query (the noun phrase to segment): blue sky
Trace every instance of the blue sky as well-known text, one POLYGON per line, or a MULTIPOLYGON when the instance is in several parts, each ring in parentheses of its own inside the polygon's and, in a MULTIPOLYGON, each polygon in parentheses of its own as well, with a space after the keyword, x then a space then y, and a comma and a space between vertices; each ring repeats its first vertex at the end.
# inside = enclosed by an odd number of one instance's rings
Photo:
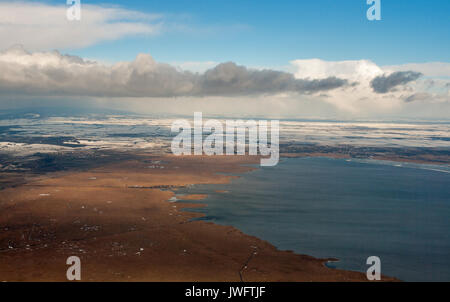
MULTIPOLYGON (((365 0, 351 0, 341 1, 331 0, 299 1, 229 0, 225 1, 207 0, 189 0, 169 1, 165 0, 139 1, 82 1, 82 4, 101 4, 108 3, 143 12, 163 14, 165 23, 186 27, 186 30, 166 30, 156 36, 146 36, 128 37, 114 41, 104 42, 82 49, 66 49, 71 53, 86 57, 103 58, 108 61, 127 60, 133 59, 138 52, 151 53, 156 60, 167 62, 200 61, 232 61, 251 66, 282 66, 295 59, 318 58, 326 60, 346 60, 369 59, 380 65, 389 65, 415 62, 450 61, 450 0, 419 1, 405 0, 382 0, 382 21, 370 21, 366 20, 366 11, 368 7, 365 0)), ((62 1, 51 1, 49 3, 56 4, 62 1)))

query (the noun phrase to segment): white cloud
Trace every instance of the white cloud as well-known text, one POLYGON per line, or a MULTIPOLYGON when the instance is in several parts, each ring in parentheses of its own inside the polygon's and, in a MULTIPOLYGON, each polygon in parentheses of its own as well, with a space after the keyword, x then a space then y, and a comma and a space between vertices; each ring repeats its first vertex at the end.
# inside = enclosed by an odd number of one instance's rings
POLYGON ((81 21, 68 21, 66 15, 66 11, 69 6, 38 3, 12 2, 13 3, 0 2, 0 50, 20 43, 30 50, 62 49, 73 48, 82 48, 102 41, 118 39, 130 35, 153 35, 158 33, 161 29, 162 16, 155 14, 146 14, 117 7, 105 7, 81 3, 81 21))
POLYGON ((331 104, 340 110, 354 115, 371 114, 389 114, 403 109, 409 103, 420 101, 428 104, 433 103, 450 103, 448 81, 436 79, 425 79, 412 77, 407 80, 395 81, 399 72, 408 74, 416 72, 420 72, 427 76, 441 76, 446 74, 445 68, 449 63, 406 64, 397 66, 381 67, 368 60, 346 61, 326 61, 318 59, 290 61, 295 70, 295 76, 302 79, 313 78, 322 78, 328 76, 335 76, 359 84, 352 86, 347 86, 327 92, 321 99, 331 104), (373 83, 374 79, 384 79, 384 83, 387 88, 385 93, 381 94, 374 90, 373 83), (439 71, 440 66, 444 67, 444 71, 439 71))
POLYGON ((295 60, 290 62, 296 69, 295 76, 298 78, 324 78, 332 76, 343 78, 355 81, 362 79, 371 79, 384 73, 383 70, 373 62, 367 60, 341 61, 326 61, 319 59, 308 59, 306 60, 295 60))

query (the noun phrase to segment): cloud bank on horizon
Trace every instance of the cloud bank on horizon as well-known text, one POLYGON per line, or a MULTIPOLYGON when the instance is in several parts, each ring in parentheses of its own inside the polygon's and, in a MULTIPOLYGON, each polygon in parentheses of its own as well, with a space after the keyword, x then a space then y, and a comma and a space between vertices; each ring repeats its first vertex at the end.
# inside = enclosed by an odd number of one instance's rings
POLYGON ((322 79, 296 79, 292 74, 282 71, 249 69, 231 62, 222 63, 208 70, 201 74, 180 70, 168 64, 156 62, 149 54, 139 54, 134 61, 117 63, 110 66, 88 61, 76 56, 62 55, 58 51, 29 53, 19 44, 0 53, 0 69, 4 72, 0 73, 0 93, 17 95, 24 94, 46 96, 80 96, 103 97, 158 97, 163 98, 185 96, 236 96, 285 93, 290 92, 302 94, 311 94, 330 90, 350 85, 348 81, 333 76, 322 79))
POLYGON ((334 111, 355 116, 376 114, 380 115, 403 111, 410 116, 420 116, 423 108, 435 108, 438 116, 450 116, 450 63, 442 62, 416 63, 388 66, 380 66, 369 60, 326 61, 320 59, 292 60, 288 68, 281 70, 266 68, 253 68, 230 62, 216 64, 211 62, 182 63, 177 66, 155 61, 150 54, 139 53, 134 60, 107 64, 46 49, 80 48, 107 40, 116 40, 131 35, 155 35, 163 32, 164 24, 162 15, 142 13, 117 7, 105 7, 87 4, 83 8, 83 23, 76 24, 65 21, 65 6, 53 6, 48 4, 0 3, 0 40, 0 78, 0 104, 2 99, 59 98, 83 97, 94 100, 109 99, 128 101, 135 99, 164 102, 173 99, 182 99, 188 102, 199 99, 213 98, 234 107, 245 107, 244 102, 251 100, 262 100, 267 112, 290 113, 300 110, 310 113, 308 106, 315 107, 311 102, 316 102, 323 111, 334 111), (191 71, 196 69, 196 63, 205 66, 201 72, 191 71), (7 47, 18 42, 25 44, 26 49, 21 46, 7 47), (40 34, 45 31, 45 38, 40 34), (44 21, 42 15, 48 16, 44 21))
POLYGON ((19 45, 0 52, 0 96, 14 96, 69 97, 80 96, 102 98, 154 98, 165 99, 179 97, 224 97, 228 98, 269 96, 274 99, 293 98, 301 100, 303 96, 309 96, 329 103, 344 111, 358 113, 361 103, 369 103, 387 110, 407 102, 422 101, 430 103, 437 102, 449 102, 449 81, 445 79, 421 79, 424 74, 413 71, 396 71, 386 70, 367 60, 332 62, 317 59, 309 60, 296 60, 291 62, 292 68, 297 69, 294 74, 288 72, 268 69, 253 69, 230 62, 222 63, 201 73, 184 70, 165 63, 156 62, 149 54, 139 54, 134 61, 117 63, 109 65, 91 61, 75 56, 64 55, 57 51, 45 52, 29 52, 19 45))

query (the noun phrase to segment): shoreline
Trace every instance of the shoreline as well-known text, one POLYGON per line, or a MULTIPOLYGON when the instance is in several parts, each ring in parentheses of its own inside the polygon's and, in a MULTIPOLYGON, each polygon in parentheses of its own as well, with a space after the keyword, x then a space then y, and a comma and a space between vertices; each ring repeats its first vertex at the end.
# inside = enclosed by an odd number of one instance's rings
MULTIPOLYGON (((180 210, 202 206, 194 201, 203 196, 190 196, 194 203, 172 203, 167 201, 176 195, 168 189, 198 183, 227 183, 233 176, 216 173, 221 172, 240 173, 254 169, 241 165, 255 163, 256 158, 244 157, 221 158, 199 157, 147 156, 142 159, 115 163, 83 172, 72 172, 62 173, 56 177, 45 177, 17 187, 3 190, 0 199, 0 227, 3 231, 0 235, 0 277, 1 281, 65 281, 66 257, 74 255, 80 256, 82 264, 82 281, 91 281, 367 281, 364 273, 327 268, 325 263, 332 259, 320 259, 287 251, 282 251, 264 240, 244 234, 236 228, 192 219, 203 214, 180 210)), ((384 281, 396 281, 396 279, 384 277, 384 281)))
MULTIPOLYGON (((144 150, 135 153, 127 152, 119 152, 116 154, 107 152, 108 160, 103 159, 104 162, 87 164, 83 158, 81 167, 77 167, 73 164, 66 169, 58 169, 47 171, 41 171, 37 168, 22 172, 14 171, 0 171, 0 191, 8 188, 20 186, 32 181, 48 177, 55 177, 62 176, 68 173, 87 171, 103 165, 108 165, 115 161, 137 160, 142 157, 163 157, 172 156, 171 154, 163 153, 148 153, 144 150)), ((284 158, 320 157, 340 159, 349 159, 364 160, 364 159, 396 162, 401 163, 403 162, 410 163, 436 165, 450 165, 450 154, 444 158, 434 158, 432 154, 428 154, 426 159, 413 156, 405 158, 405 157, 382 155, 360 157, 352 156, 349 154, 337 152, 280 152, 280 160, 284 158)), ((79 163, 76 155, 71 159, 75 163, 79 163)), ((219 158, 224 156, 217 156, 219 158)), ((248 157, 252 156, 244 155, 248 157)))

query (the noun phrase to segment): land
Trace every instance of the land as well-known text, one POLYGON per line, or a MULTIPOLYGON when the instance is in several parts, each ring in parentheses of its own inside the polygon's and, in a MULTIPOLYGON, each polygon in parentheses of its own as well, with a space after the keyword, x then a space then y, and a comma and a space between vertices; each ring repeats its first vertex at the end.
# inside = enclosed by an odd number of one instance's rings
POLYGON ((385 160, 401 162, 409 162, 425 164, 433 164, 437 165, 446 164, 450 164, 450 152, 449 148, 426 147, 384 147, 364 146, 342 145, 321 145, 313 144, 291 143, 280 144, 280 155, 283 157, 313 157, 350 158, 385 160))
MULTIPOLYGON (((71 152, 39 153, 24 156, 0 155, 0 281, 66 281, 66 258, 75 255, 82 260, 82 281, 366 281, 365 274, 328 268, 324 264, 332 259, 320 259, 287 251, 281 251, 267 242, 245 234, 230 226, 220 226, 204 220, 192 220, 202 215, 185 209, 203 206, 194 202, 207 197, 203 195, 184 195, 182 199, 193 203, 170 203, 179 188, 195 184, 226 183, 234 177, 222 173, 244 173, 253 169, 247 164, 259 164, 259 158, 246 156, 192 156, 176 157, 164 152, 140 151, 127 152, 107 150, 83 150, 71 152)), ((445 165, 450 163, 450 151, 446 148, 406 148, 347 146, 326 146, 297 143, 282 143, 280 147, 281 157, 323 156, 337 158, 363 158, 445 165)), ((394 281, 394 278, 382 277, 386 281, 394 281)))
MULTIPOLYGON (((203 157, 199 156, 179 157, 167 155, 160 156, 143 153, 77 170, 58 169, 44 173, 37 173, 0 191, 0 281, 66 281, 66 259, 70 256, 78 256, 81 260, 83 281, 366 281, 366 274, 328 268, 323 264, 331 259, 321 259, 279 250, 268 242, 245 234, 230 226, 221 226, 202 220, 192 220, 203 215, 185 210, 199 206, 194 201, 206 197, 201 195, 183 196, 194 203, 172 203, 167 201, 175 195, 177 188, 194 184, 225 183, 234 177, 223 173, 242 173, 254 169, 246 165, 260 162, 256 157, 236 156, 203 157)), ((383 281, 393 281, 393 278, 383 277, 383 281)))

